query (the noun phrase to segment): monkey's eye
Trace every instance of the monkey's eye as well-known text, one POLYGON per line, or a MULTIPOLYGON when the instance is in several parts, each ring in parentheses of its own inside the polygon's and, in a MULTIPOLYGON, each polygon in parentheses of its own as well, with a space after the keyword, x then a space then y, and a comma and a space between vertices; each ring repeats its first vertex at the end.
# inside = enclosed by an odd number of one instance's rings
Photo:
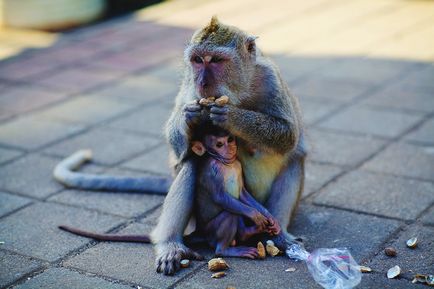
POLYGON ((228 138, 228 143, 232 143, 234 141, 234 137, 230 136, 228 138))
POLYGON ((221 142, 217 142, 216 145, 217 148, 219 148, 223 147, 224 144, 221 142))
POLYGON ((199 64, 203 63, 203 61, 201 57, 197 56, 196 55, 193 59, 194 62, 199 64))
POLYGON ((216 56, 214 56, 212 57, 210 62, 213 63, 218 63, 223 61, 223 58, 216 56))

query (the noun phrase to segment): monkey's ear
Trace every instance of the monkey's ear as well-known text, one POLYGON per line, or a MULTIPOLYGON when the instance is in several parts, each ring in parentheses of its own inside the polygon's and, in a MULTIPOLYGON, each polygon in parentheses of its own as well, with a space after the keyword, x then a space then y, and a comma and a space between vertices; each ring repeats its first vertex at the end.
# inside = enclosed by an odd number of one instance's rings
POLYGON ((206 150, 203 144, 199 141, 193 141, 192 144, 192 151, 199 156, 202 156, 206 151, 206 150))
POLYGON ((252 55, 255 55, 256 51, 256 44, 255 40, 259 37, 255 36, 248 36, 246 40, 246 48, 248 52, 252 55))

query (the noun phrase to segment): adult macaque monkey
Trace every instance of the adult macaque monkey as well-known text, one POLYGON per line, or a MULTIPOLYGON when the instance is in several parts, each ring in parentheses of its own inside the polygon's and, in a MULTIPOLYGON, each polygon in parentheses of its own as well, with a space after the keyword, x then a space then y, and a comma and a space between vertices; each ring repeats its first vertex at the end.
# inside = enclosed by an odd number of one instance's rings
POLYGON ((240 140, 238 156, 243 168, 246 189, 277 219, 282 228, 281 233, 272 238, 275 244, 282 249, 294 241, 294 237, 286 231, 303 189, 305 149, 300 113, 296 98, 291 95, 276 66, 260 52, 255 43, 255 38, 234 27, 221 24, 214 16, 208 25, 194 34, 185 51, 185 64, 184 77, 175 107, 167 124, 167 136, 177 162, 177 175, 164 202, 159 222, 152 235, 155 244, 157 271, 172 275, 179 267, 179 261, 183 258, 198 258, 197 254, 182 244, 182 237, 192 211, 197 175, 197 168, 193 158, 189 157, 189 145, 194 125, 207 113, 198 103, 198 99, 228 95, 229 103, 223 106, 212 106, 209 111, 209 117, 214 124, 228 131, 240 140))
MULTIPOLYGON (((304 161, 306 154, 300 113, 296 98, 291 95, 276 66, 260 52, 255 43, 255 38, 236 28, 222 24, 214 17, 206 27, 195 32, 185 51, 185 61, 184 78, 173 111, 167 124, 166 134, 174 156, 176 176, 165 199, 161 216, 157 225, 152 234, 152 239, 155 246, 157 271, 170 275, 179 269, 181 258, 200 259, 200 255, 183 245, 183 234, 193 210, 198 171, 196 160, 190 149, 192 133, 195 125, 205 118, 211 120, 213 124, 228 131, 239 140, 238 156, 243 169, 245 186, 252 196, 266 208, 278 222, 283 230, 271 239, 281 250, 296 239, 286 231, 303 189, 304 175, 304 161), (200 98, 218 97, 224 95, 229 96, 229 104, 207 108, 198 103, 200 98)), ((164 179, 143 178, 137 182, 128 179, 105 176, 94 176, 70 171, 76 168, 90 156, 85 151, 65 160, 59 164, 54 173, 56 179, 69 186, 87 189, 129 190, 152 191, 158 193, 165 192, 171 181, 164 179)))

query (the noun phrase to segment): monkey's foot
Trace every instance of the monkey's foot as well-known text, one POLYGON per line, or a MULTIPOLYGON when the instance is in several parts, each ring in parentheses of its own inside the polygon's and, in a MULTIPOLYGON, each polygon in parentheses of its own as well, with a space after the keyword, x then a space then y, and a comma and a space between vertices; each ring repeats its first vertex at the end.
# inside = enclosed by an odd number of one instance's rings
POLYGON ((181 243, 177 242, 166 242, 155 245, 156 261, 156 270, 158 273, 162 273, 166 275, 172 275, 180 269, 180 262, 182 259, 199 260, 203 260, 203 257, 194 251, 190 249, 181 243))
POLYGON ((272 237, 271 239, 274 243, 277 248, 282 251, 285 252, 288 247, 294 244, 298 244, 303 245, 302 239, 294 236, 291 234, 282 230, 278 235, 272 237))
POLYGON ((216 254, 217 256, 226 257, 238 257, 245 258, 254 259, 258 258, 258 252, 256 248, 252 247, 247 247, 239 246, 237 247, 229 247, 225 249, 216 250, 216 254))

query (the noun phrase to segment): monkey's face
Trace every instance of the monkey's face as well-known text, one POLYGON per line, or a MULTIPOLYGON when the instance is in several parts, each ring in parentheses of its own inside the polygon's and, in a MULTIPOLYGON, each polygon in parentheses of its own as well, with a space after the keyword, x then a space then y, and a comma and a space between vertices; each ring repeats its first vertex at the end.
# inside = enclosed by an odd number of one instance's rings
POLYGON ((222 157, 226 159, 233 159, 236 157, 237 149, 237 145, 235 140, 233 136, 227 136, 219 137, 210 135, 205 138, 206 146, 210 148, 216 153, 220 155, 222 157))
POLYGON ((190 61, 193 73, 195 85, 198 95, 203 98, 212 97, 218 97, 225 94, 228 90, 228 84, 226 78, 228 67, 232 61, 229 55, 222 52, 212 51, 198 51, 199 49, 195 50, 190 57, 190 61))

